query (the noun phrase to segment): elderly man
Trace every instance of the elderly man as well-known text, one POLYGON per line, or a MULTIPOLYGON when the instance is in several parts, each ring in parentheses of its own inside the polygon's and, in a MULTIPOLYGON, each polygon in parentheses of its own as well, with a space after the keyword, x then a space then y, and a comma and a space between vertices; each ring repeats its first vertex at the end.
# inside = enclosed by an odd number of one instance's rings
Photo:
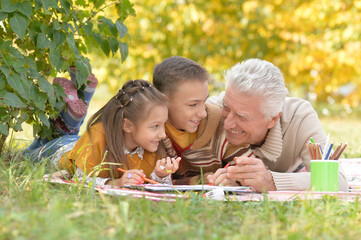
MULTIPOLYGON (((210 98, 209 101, 222 106, 222 115, 227 139, 231 144, 238 145, 244 143, 250 143, 255 156, 235 158, 235 165, 217 170, 214 175, 208 177, 209 181, 216 185, 234 185, 238 183, 244 186, 250 186, 258 192, 281 190, 306 190, 310 188, 310 159, 305 144, 312 136, 315 141, 324 145, 327 138, 316 113, 308 101, 293 97, 286 97, 288 93, 281 70, 269 62, 257 59, 251 59, 237 64, 225 73, 226 85, 226 91, 219 96, 210 98)), ((348 185, 342 169, 340 167, 339 178, 339 190, 347 191, 348 185)))

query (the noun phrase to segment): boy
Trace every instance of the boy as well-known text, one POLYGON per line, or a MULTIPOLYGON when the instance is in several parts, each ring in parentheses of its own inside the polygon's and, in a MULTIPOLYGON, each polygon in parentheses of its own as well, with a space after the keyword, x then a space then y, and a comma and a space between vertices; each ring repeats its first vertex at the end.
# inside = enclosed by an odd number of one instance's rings
MULTIPOLYGON (((174 184, 196 184, 200 183, 200 168, 202 168, 205 176, 214 172, 232 160, 236 156, 240 156, 246 154, 248 156, 251 152, 248 144, 244 144, 237 146, 232 145, 227 142, 221 119, 221 110, 218 106, 206 103, 208 96, 208 87, 209 75, 206 69, 199 64, 189 59, 177 56, 173 56, 164 60, 163 62, 155 66, 153 76, 153 83, 156 88, 165 95, 168 102, 168 121, 166 124, 166 130, 167 138, 163 140, 167 153, 171 157, 182 157, 178 171, 172 175, 174 184)), ((236 185, 236 182, 227 184, 236 185)), ((208 181, 203 177, 204 182, 208 181)))

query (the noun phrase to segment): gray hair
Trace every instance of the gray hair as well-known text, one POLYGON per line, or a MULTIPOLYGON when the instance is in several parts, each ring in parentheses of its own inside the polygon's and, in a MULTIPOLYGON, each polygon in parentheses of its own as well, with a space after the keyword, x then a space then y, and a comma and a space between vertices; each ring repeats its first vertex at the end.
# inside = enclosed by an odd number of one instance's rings
POLYGON ((282 111, 283 105, 288 92, 288 91, 285 85, 283 76, 279 68, 267 61, 258 59, 250 59, 236 64, 229 70, 225 72, 226 87, 231 86, 235 88, 240 94, 244 94, 252 96, 261 97, 262 101, 261 110, 265 117, 265 119, 269 119, 275 116, 282 111))

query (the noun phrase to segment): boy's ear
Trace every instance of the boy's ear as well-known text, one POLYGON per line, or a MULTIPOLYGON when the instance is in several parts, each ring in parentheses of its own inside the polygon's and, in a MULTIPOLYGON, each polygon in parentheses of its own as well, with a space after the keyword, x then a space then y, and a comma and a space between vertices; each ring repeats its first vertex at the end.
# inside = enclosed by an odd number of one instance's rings
POLYGON ((134 124, 129 120, 130 119, 124 118, 123 127, 123 131, 127 133, 132 133, 134 128, 134 124))

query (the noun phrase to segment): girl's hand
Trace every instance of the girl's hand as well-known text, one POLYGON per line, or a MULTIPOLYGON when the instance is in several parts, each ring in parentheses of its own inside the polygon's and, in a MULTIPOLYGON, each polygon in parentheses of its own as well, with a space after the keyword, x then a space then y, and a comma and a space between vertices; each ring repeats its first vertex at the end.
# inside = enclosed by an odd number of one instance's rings
POLYGON ((164 158, 157 161, 155 169, 155 173, 158 177, 163 178, 177 171, 179 167, 179 163, 181 160, 180 156, 179 158, 178 156, 176 159, 168 157, 166 158, 164 158))
POLYGON ((110 185, 118 187, 122 187, 126 185, 136 185, 143 184, 144 182, 143 177, 145 177, 145 175, 143 172, 143 170, 132 169, 126 171, 121 178, 107 181, 106 184, 106 185, 110 185))

